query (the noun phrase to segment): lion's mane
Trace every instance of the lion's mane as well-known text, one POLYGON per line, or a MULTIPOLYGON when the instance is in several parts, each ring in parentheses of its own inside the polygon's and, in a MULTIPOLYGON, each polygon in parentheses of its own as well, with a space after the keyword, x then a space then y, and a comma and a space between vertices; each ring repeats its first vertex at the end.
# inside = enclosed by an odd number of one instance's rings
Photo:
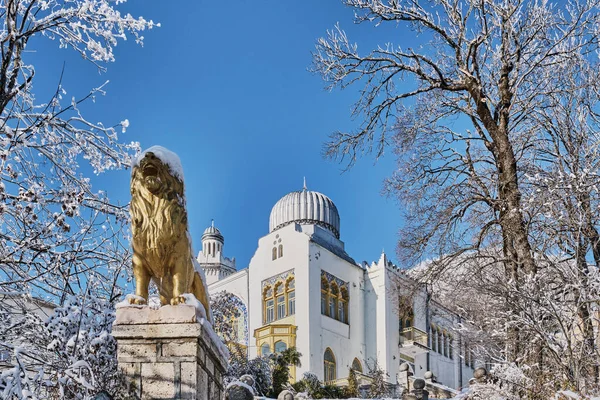
MULTIPOLYGON (((169 255, 164 253, 172 247, 174 241, 184 240, 188 242, 187 233, 187 213, 185 207, 183 188, 183 183, 169 172, 168 167, 163 164, 163 168, 158 168, 158 178, 162 183, 159 190, 153 193, 146 188, 140 167, 134 167, 131 184, 131 199, 130 210, 132 217, 132 231, 134 247, 134 251, 145 249, 145 257, 149 263, 154 271, 156 265, 153 261, 162 261, 169 255)), ((162 276, 164 271, 156 271, 158 276, 162 276)))

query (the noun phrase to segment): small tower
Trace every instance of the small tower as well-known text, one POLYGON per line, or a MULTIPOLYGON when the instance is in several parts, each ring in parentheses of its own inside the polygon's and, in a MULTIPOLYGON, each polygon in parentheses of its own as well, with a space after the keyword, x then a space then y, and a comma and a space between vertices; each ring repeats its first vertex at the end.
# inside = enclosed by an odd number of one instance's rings
POLYGON ((205 230, 202 236, 202 249, 199 253, 197 259, 198 262, 205 272, 207 283, 208 285, 236 272, 235 262, 235 258, 231 259, 223 256, 224 238, 219 229, 214 226, 214 219, 209 227, 205 230))
MULTIPOLYGON (((204 261, 208 262, 216 260, 220 260, 221 255, 224 243, 224 238, 220 231, 214 225, 214 220, 212 220, 210 227, 206 228, 202 236, 202 251, 201 255, 204 261)), ((199 256, 199 262, 200 260, 200 254, 199 256)))

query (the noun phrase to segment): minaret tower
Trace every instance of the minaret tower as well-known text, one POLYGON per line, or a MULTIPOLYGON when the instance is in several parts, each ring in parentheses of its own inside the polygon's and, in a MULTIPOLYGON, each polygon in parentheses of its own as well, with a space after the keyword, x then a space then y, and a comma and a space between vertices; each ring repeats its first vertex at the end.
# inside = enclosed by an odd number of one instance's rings
POLYGON ((202 236, 202 251, 201 255, 204 259, 201 261, 211 262, 220 261, 221 256, 224 243, 224 238, 220 231, 214 226, 214 220, 211 221, 211 226, 207 228, 204 232, 202 236))
POLYGON ((235 262, 235 258, 231 259, 223 256, 224 238, 219 229, 214 226, 214 219, 209 227, 205 230, 202 236, 202 249, 198 255, 197 260, 204 271, 206 276, 207 284, 210 284, 236 272, 235 262))

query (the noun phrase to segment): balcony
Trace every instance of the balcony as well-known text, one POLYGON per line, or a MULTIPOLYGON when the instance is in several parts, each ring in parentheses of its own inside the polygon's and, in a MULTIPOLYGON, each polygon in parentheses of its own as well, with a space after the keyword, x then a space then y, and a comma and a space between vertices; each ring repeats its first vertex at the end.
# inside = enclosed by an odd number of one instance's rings
POLYGON ((427 333, 418 329, 414 327, 408 327, 410 328, 405 328, 400 331, 399 345, 401 353, 408 355, 413 357, 419 354, 425 353, 429 351, 428 342, 428 337, 427 333))

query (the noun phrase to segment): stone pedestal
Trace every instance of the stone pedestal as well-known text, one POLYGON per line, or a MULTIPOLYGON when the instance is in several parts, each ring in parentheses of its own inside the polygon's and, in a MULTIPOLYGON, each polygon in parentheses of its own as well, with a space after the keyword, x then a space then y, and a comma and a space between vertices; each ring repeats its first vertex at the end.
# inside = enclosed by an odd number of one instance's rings
POLYGON ((158 309, 136 306, 118 308, 112 332, 118 344, 118 363, 136 389, 138 396, 142 399, 182 399, 213 400, 220 399, 223 391, 222 376, 228 366, 225 356, 214 341, 215 336, 211 328, 203 325, 201 317, 196 314, 196 308, 190 304, 189 305, 165 306, 158 309))

